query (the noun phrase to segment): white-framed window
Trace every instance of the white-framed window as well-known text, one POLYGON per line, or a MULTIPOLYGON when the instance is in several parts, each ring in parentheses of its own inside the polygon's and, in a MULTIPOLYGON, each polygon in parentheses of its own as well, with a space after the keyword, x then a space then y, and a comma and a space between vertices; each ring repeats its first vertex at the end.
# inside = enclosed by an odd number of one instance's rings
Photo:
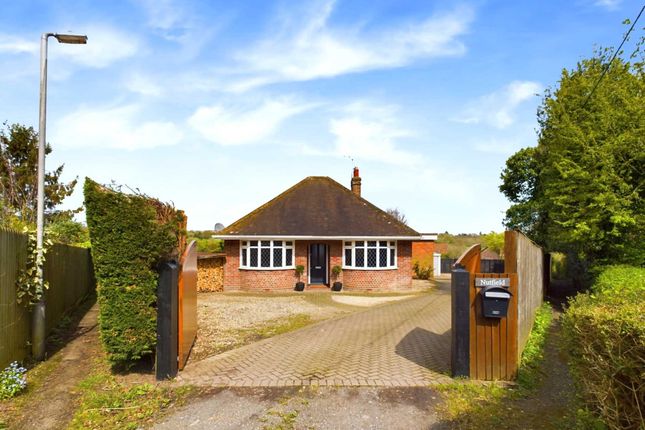
POLYGON ((272 240, 242 240, 240 243, 240 268, 245 269, 270 270, 273 269, 285 269, 294 268, 294 241, 272 240))
POLYGON ((396 241, 378 240, 367 240, 365 241, 345 241, 343 248, 343 267, 350 269, 364 269, 368 270, 387 269, 393 269, 397 268, 397 250, 396 241))

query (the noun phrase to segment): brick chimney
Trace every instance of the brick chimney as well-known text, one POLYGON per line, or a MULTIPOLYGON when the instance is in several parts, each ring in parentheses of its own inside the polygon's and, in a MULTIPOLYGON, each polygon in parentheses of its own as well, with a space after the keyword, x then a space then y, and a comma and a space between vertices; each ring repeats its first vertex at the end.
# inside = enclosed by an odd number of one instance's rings
POLYGON ((359 171, 358 167, 354 167, 353 171, 353 175, 351 181, 351 190, 356 196, 361 197, 361 178, 359 175, 359 171))

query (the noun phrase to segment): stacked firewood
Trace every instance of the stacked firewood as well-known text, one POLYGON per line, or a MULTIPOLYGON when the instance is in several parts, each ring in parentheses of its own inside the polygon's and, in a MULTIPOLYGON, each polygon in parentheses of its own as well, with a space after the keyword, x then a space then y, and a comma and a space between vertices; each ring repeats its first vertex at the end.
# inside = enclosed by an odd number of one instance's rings
POLYGON ((199 292, 219 292, 223 291, 223 271, 224 257, 202 258, 198 259, 198 281, 197 286, 199 292))

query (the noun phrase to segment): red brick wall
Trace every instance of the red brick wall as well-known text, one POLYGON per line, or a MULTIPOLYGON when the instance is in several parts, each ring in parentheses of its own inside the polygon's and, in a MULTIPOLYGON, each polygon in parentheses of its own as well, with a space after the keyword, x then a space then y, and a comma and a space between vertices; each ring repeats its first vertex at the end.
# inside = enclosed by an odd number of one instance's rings
POLYGON ((397 241, 397 269, 379 270, 361 270, 343 269, 343 288, 349 290, 373 290, 375 291, 407 289, 412 287, 412 251, 411 242, 407 241, 397 241))
POLYGON ((435 251, 435 242, 431 241, 424 242, 412 242, 412 259, 418 259, 429 258, 431 262, 435 251))
MULTIPOLYGON (((315 241, 315 243, 323 243, 328 245, 329 253, 329 279, 330 283, 337 280, 343 283, 343 287, 349 290, 389 290, 410 288, 412 279, 412 264, 411 259, 412 251, 411 242, 398 241, 397 258, 398 269, 386 270, 356 270, 344 269, 336 280, 331 273, 331 268, 337 265, 342 267, 342 241, 315 241)), ((239 270, 239 241, 227 240, 225 243, 226 263, 224 267, 224 291, 242 290, 247 291, 260 291, 293 290, 295 284, 298 280, 294 269, 276 270, 239 270)), ((308 251, 309 245, 313 241, 296 241, 295 248, 295 265, 304 265, 305 269, 301 281, 308 283, 308 251)))
MULTIPOLYGON (((238 290, 249 291, 258 291, 293 290, 297 277, 294 269, 276 270, 248 270, 240 269, 240 258, 239 241, 234 241, 226 240, 224 248, 226 255, 226 261, 224 269, 224 291, 234 291, 238 290)), ((296 241, 296 265, 306 263, 307 256, 301 257, 301 245, 296 241)))

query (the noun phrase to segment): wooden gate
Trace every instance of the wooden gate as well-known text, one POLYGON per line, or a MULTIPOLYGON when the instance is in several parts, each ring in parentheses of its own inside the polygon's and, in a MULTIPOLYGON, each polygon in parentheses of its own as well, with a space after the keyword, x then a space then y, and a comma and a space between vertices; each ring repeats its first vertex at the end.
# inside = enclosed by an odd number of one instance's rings
MULTIPOLYGON (((521 354, 532 328, 537 308, 541 305, 544 291, 548 278, 548 269, 543 268, 547 263, 542 249, 520 233, 515 231, 507 231, 505 235, 504 262, 506 273, 484 273, 481 257, 481 246, 477 244, 468 249, 455 263, 452 278, 451 302, 452 310, 452 328, 451 363, 453 375, 485 380, 510 380, 516 376, 521 354), (507 316, 499 318, 484 317, 482 306, 482 288, 476 285, 501 286, 503 294, 510 293, 507 316), (497 279, 504 278, 504 282, 485 281, 492 278, 497 279)), ((489 298, 495 297, 491 291, 489 298)))
POLYGON ((190 352, 196 337, 197 325, 197 246, 196 241, 192 241, 185 250, 180 261, 180 269, 178 285, 178 362, 180 370, 184 368, 190 352))
POLYGON ((481 272, 480 245, 474 245, 458 259, 452 272, 452 348, 451 365, 454 376, 466 376, 473 379, 490 380, 512 380, 516 375, 518 366, 517 329, 517 273, 494 274, 481 272), (476 278, 508 278, 510 285, 507 291, 511 293, 511 298, 508 304, 508 315, 503 318, 487 318, 483 317, 481 288, 476 287, 476 278))
POLYGON ((469 348, 470 356, 469 365, 471 378, 483 380, 510 380, 515 377, 518 366, 517 335, 517 273, 511 273, 493 274, 489 273, 471 273, 469 282, 470 321, 470 331, 469 348), (508 290, 511 294, 506 318, 484 318, 482 308, 482 295, 474 280, 479 278, 507 278, 511 280, 508 290))

